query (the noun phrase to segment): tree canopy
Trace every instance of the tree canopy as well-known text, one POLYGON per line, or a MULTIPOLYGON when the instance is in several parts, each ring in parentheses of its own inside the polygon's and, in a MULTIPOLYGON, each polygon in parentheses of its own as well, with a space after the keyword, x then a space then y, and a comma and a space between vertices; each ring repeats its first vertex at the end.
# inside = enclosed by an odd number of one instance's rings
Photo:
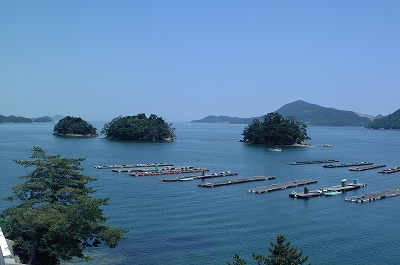
MULTIPOLYGON (((285 242, 286 240, 283 235, 279 234, 276 238, 276 243, 270 242, 271 248, 268 248, 269 253, 267 256, 260 254, 252 253, 253 259, 256 260, 258 265, 263 265, 261 264, 270 265, 299 265, 304 264, 308 261, 308 256, 303 256, 302 251, 298 251, 298 248, 294 246, 290 246, 291 243, 289 241, 285 242)), ((235 261, 231 264, 228 261, 228 265, 246 265, 246 261, 241 258, 237 253, 233 257, 235 261)))
POLYGON ((85 158, 62 158, 58 156, 48 156, 40 147, 33 147, 31 159, 26 161, 15 160, 16 163, 25 167, 36 167, 33 171, 24 176, 18 178, 25 179, 24 183, 13 186, 13 195, 6 198, 6 200, 18 202, 13 206, 3 211, 1 217, 6 225, 5 230, 7 237, 15 242, 14 248, 15 252, 25 264, 44 264, 48 265, 59 264, 61 260, 69 260, 74 257, 86 259, 90 258, 82 253, 86 247, 98 246, 103 243, 112 248, 117 246, 120 241, 124 239, 124 234, 128 231, 104 225, 109 218, 104 216, 100 207, 107 205, 108 199, 104 198, 95 199, 89 195, 96 191, 86 185, 90 182, 97 179, 79 173, 84 169, 79 166, 85 158))
POLYGON ((104 134, 106 139, 123 140, 157 141, 162 140, 166 140, 173 141, 175 137, 175 128, 172 128, 172 124, 169 124, 164 121, 162 117, 158 117, 154 114, 151 114, 147 119, 146 114, 143 113, 132 116, 126 116, 124 117, 120 116, 115 118, 110 122, 105 124, 100 134, 104 134))
POLYGON ((53 131, 55 135, 66 136, 97 136, 96 128, 79 117, 67 116, 66 117, 60 120, 59 121, 54 127, 53 131))
POLYGON ((294 117, 285 118, 278 113, 274 112, 269 113, 263 117, 263 121, 256 119, 244 129, 243 136, 243 141, 247 143, 264 144, 277 144, 288 145, 297 143, 301 143, 310 138, 308 137, 306 129, 307 127, 306 125, 300 122, 296 121, 294 117))

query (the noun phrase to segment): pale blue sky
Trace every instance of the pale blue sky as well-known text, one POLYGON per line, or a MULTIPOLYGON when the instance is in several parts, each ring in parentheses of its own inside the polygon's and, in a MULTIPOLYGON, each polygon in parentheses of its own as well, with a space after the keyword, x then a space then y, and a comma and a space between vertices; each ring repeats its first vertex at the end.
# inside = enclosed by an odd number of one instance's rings
POLYGON ((98 1, 28 1, 0 0, 0 114, 33 117, 58 114, 77 116, 89 121, 108 121, 115 117, 142 113, 159 115, 169 122, 189 121, 211 115, 246 117, 260 116, 278 109, 283 105, 299 99, 318 105, 373 115, 386 115, 400 109, 400 1, 339 1, 217 1, 162 1, 98 1))

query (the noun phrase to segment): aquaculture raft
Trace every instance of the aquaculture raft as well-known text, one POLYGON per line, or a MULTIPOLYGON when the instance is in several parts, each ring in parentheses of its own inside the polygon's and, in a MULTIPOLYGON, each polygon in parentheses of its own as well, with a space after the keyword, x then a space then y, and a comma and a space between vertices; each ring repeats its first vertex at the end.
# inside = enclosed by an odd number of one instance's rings
POLYGON ((389 174, 391 173, 400 172, 400 167, 393 167, 395 168, 384 169, 377 172, 379 173, 389 174))
POLYGON ((177 174, 181 174, 199 172, 204 172, 209 170, 205 168, 204 168, 182 167, 174 167, 174 169, 167 169, 151 170, 143 171, 142 169, 140 170, 136 170, 129 174, 135 177, 145 176, 164 175, 177 174))
POLYGON ((335 164, 331 164, 323 165, 324 168, 339 168, 343 167, 358 166, 372 165, 374 163, 370 162, 358 162, 354 163, 347 163, 335 164))
POLYGON ((166 178, 161 178, 160 181, 167 182, 172 182, 186 180, 192 179, 190 180, 203 179, 212 178, 221 177, 238 175, 238 173, 227 171, 228 172, 215 173, 209 174, 195 175, 185 176, 166 178))
POLYGON ((262 193, 266 193, 274 191, 281 190, 289 188, 311 184, 317 183, 317 181, 316 180, 308 179, 301 179, 303 180, 298 180, 287 182, 269 185, 270 186, 264 186, 251 189, 249 189, 246 191, 253 193, 261 194, 262 193))
POLYGON ((330 163, 339 162, 338 160, 330 159, 328 160, 321 160, 307 161, 291 162, 287 162, 287 164, 292 165, 302 165, 313 164, 330 163))
POLYGON ((200 187, 208 187, 208 188, 221 186, 237 184, 245 183, 249 182, 262 181, 275 179, 275 176, 253 176, 255 177, 241 178, 228 180, 224 180, 220 181, 210 182, 199 184, 197 185, 200 187))
POLYGON ((384 167, 387 165, 383 164, 370 164, 372 165, 367 165, 354 168, 350 168, 349 171, 362 171, 369 170, 377 168, 384 167))
POLYGON ((361 203, 370 202, 387 198, 398 196, 400 195, 400 187, 397 188, 389 189, 370 193, 357 196, 346 197, 348 198, 344 199, 349 202, 354 202, 361 203))
POLYGON ((293 192, 289 194, 289 197, 295 198, 304 199, 321 196, 326 195, 333 192, 337 192, 344 193, 344 192, 357 189, 367 186, 366 184, 362 184, 358 183, 358 180, 355 180, 353 184, 346 184, 346 180, 342 180, 342 185, 333 186, 321 189, 309 191, 306 187, 303 192, 293 192))
POLYGON ((146 163, 144 164, 132 164, 114 165, 102 165, 94 166, 94 168, 99 169, 107 169, 124 168, 129 168, 148 167, 155 167, 157 166, 162 167, 173 166, 173 164, 167 163, 146 163))

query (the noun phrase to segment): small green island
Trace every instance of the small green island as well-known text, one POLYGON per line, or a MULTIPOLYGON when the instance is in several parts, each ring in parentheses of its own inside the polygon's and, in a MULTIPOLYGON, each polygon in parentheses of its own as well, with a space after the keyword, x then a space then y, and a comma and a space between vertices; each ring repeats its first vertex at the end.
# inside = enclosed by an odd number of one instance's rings
POLYGON ((277 112, 271 112, 264 116, 262 121, 256 119, 250 124, 245 128, 242 134, 243 138, 242 142, 254 144, 284 145, 293 145, 297 144, 302 145, 306 145, 304 140, 309 140, 311 139, 307 134, 306 130, 307 126, 300 122, 296 121, 294 117, 289 117, 285 118, 277 112))
POLYGON ((82 119, 80 117, 66 116, 66 117, 60 120, 59 121, 54 127, 53 134, 57 136, 68 137, 96 137, 99 135, 98 134, 95 127, 82 119))
POLYGON ((172 123, 169 124, 165 122, 163 118, 156 115, 152 114, 147 118, 144 113, 142 113, 132 116, 126 116, 124 117, 120 116, 115 118, 110 122, 105 124, 101 132, 102 135, 105 135, 105 139, 114 140, 126 140, 149 141, 173 141, 175 138, 175 128, 172 127, 172 123))

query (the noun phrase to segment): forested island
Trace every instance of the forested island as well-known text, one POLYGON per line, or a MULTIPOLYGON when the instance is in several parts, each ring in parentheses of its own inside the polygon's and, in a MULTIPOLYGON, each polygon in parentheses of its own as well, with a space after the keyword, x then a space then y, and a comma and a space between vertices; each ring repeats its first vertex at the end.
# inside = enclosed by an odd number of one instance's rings
POLYGON ((307 126, 303 123, 296 121, 295 117, 290 117, 284 118, 281 114, 274 112, 269 113, 263 117, 263 121, 256 119, 244 129, 242 141, 246 143, 259 144, 286 145, 301 144, 305 145, 304 141, 310 139, 307 134, 306 130, 307 126))
POLYGON ((374 120, 367 125, 366 128, 375 129, 400 129, 400 109, 398 109, 398 110, 388 116, 377 119, 374 120))
POLYGON ((126 140, 149 141, 173 141, 176 137, 174 132, 176 128, 173 128, 171 124, 166 123, 163 118, 156 115, 152 114, 147 118, 144 113, 142 113, 132 116, 127 116, 123 117, 121 116, 115 118, 110 122, 105 124, 101 132, 102 136, 104 134, 106 139, 115 140, 126 140))
POLYGON ((80 117, 66 116, 66 117, 60 120, 59 121, 54 127, 53 134, 58 136, 71 137, 94 137, 98 136, 98 134, 95 127, 82 119, 80 117))

